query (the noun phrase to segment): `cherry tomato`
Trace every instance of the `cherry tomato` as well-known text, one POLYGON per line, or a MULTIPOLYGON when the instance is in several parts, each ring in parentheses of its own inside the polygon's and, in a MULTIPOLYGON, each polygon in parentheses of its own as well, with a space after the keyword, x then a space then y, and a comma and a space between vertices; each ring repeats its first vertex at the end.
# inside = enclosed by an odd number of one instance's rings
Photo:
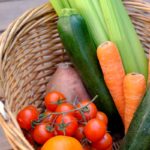
POLYGON ((85 133, 86 138, 92 142, 95 142, 100 140, 101 139, 102 139, 106 132, 106 127, 105 123, 104 123, 98 119, 94 118, 96 119, 93 119, 89 120, 85 126, 84 131, 84 135, 85 133))
POLYGON ((96 115, 96 118, 101 120, 102 121, 107 125, 108 123, 108 119, 105 113, 104 113, 100 111, 98 111, 96 115))
MULTIPOLYGON (((67 112, 74 109, 74 106, 72 104, 68 103, 64 103, 60 104, 56 109, 56 112, 67 112)), ((74 111, 72 112, 66 113, 69 114, 74 115, 74 111)))
POLYGON ((51 128, 47 123, 42 123, 38 125, 34 128, 33 133, 33 139, 39 144, 44 144, 46 141, 54 136, 54 132, 51 128))
POLYGON ((84 132, 84 126, 83 125, 79 125, 79 126, 74 135, 75 138, 80 141, 85 137, 84 132))
POLYGON ((83 150, 91 150, 91 149, 90 145, 84 145, 83 148, 83 150))
POLYGON ((31 145, 34 145, 34 141, 31 133, 26 131, 23 131, 25 137, 31 145))
POLYGON ((23 109, 19 112, 17 116, 17 120, 21 128, 26 130, 30 130, 32 127, 32 122, 38 119, 39 113, 36 107, 29 105, 31 106, 28 106, 23 109))
POLYGON ((94 142, 92 143, 92 147, 96 148, 97 149, 105 150, 111 146, 112 146, 112 138, 110 134, 108 133, 106 133, 102 139, 96 142, 94 142))
POLYGON ((47 111, 42 114, 44 118, 42 122, 48 123, 52 123, 55 117, 55 116, 50 114, 53 112, 47 111))
POLYGON ((37 147, 36 150, 41 150, 42 147, 37 147))
POLYGON ((58 135, 63 135, 70 136, 74 135, 78 127, 78 123, 76 118, 73 116, 69 114, 64 114, 66 115, 62 115, 58 116, 57 120, 56 118, 56 123, 55 128, 58 135))
POLYGON ((45 100, 43 101, 45 101, 45 105, 48 110, 51 111, 55 111, 58 105, 63 103, 66 99, 64 95, 62 93, 55 91, 49 93, 45 96, 45 100))
MULTIPOLYGON (((75 113, 75 117, 79 119, 77 120, 81 120, 84 121, 84 117, 83 116, 84 114, 86 121, 87 121, 91 119, 96 117, 97 111, 96 105, 94 103, 90 103, 86 108, 85 106, 82 110, 81 108, 82 113, 80 111, 76 111, 75 113), (81 114, 83 113, 83 115, 81 114)), ((80 108, 87 105, 90 101, 89 100, 85 100, 81 102, 77 105, 77 108, 80 108)))
POLYGON ((112 150, 113 149, 113 145, 111 145, 105 150, 112 150))

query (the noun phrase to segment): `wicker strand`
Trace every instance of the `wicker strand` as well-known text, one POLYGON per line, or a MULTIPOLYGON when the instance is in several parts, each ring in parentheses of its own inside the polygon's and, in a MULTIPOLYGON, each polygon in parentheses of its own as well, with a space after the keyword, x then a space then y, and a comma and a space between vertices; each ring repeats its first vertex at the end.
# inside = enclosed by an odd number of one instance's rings
MULTIPOLYGON (((1 35, 0 40, 0 76, 1 80, 0 85, 1 86, 0 93, 2 93, 1 97, 4 99, 5 107, 7 113, 9 117, 7 122, 0 114, 0 123, 4 131, 9 142, 15 150, 33 150, 32 146, 28 142, 25 138, 16 120, 16 115, 19 110, 26 106, 30 104, 35 105, 41 112, 43 108, 43 100, 45 93, 46 86, 51 76, 54 72, 58 63, 63 62, 70 62, 69 57, 67 56, 63 46, 60 40, 57 30, 57 16, 49 3, 47 3, 37 8, 28 11, 11 23, 5 32, 1 35)), ((146 2, 143 0, 124 0, 124 4, 128 11, 137 32, 142 43, 145 49, 146 54, 148 55, 150 48, 150 3, 146 2)), ((118 150, 120 145, 121 141, 113 142, 113 150, 118 150)))

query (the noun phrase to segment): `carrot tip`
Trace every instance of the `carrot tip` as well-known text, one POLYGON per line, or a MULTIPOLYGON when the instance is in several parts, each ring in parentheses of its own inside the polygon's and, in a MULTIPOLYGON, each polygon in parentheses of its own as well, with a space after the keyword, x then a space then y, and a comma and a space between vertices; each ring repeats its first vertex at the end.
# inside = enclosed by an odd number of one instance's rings
POLYGON ((112 43, 111 41, 106 41, 101 44, 99 44, 101 45, 97 48, 106 47, 112 43))

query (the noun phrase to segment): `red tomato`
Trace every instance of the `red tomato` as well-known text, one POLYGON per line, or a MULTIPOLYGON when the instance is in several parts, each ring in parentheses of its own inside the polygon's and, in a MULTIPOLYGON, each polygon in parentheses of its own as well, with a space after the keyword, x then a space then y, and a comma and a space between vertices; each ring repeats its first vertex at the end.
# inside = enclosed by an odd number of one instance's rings
POLYGON ((79 125, 79 126, 74 135, 75 138, 80 141, 85 137, 84 132, 84 126, 83 125, 79 125))
MULTIPOLYGON (((83 113, 86 119, 87 122, 89 120, 96 117, 97 111, 96 105, 94 103, 90 103, 87 107, 85 107, 82 109, 81 110, 83 113)), ((80 108, 87 105, 90 101, 89 100, 85 100, 81 102, 77 105, 77 108, 80 108)), ((84 119, 80 111, 76 111, 75 114, 76 118, 78 118, 80 120, 84 121, 84 119)))
POLYGON ((31 106, 28 106, 23 109, 19 112, 17 116, 17 120, 21 128, 26 130, 30 130, 32 128, 31 124, 32 126, 32 122, 38 119, 39 113, 36 107, 29 105, 31 106))
POLYGON ((41 150, 42 147, 37 147, 36 150, 41 150))
POLYGON ((74 135, 78 127, 78 123, 76 118, 73 116, 69 114, 64 114, 66 115, 62 115, 58 116, 57 120, 56 118, 56 123, 55 128, 58 135, 63 135, 70 136, 74 135))
POLYGON ((111 145, 105 150, 112 150, 113 149, 113 145, 111 145))
POLYGON ((52 130, 49 131, 48 129, 50 126, 46 123, 42 123, 38 125, 34 128, 33 133, 33 139, 39 144, 43 144, 49 139, 54 136, 54 131, 52 130))
POLYGON ((84 133, 87 139, 93 142, 100 141, 98 140, 102 139, 106 132, 106 127, 105 123, 104 123, 98 119, 92 119, 88 121, 84 129, 84 133))
POLYGON ((55 117, 53 117, 55 116, 50 114, 53 112, 47 111, 43 113, 44 118, 42 122, 48 123, 52 123, 55 117), (49 117, 46 117, 47 116, 49 117))
POLYGON ((110 134, 108 133, 106 133, 102 139, 96 142, 94 142, 92 143, 92 147, 97 148, 95 149, 105 150, 112 146, 112 138, 110 134))
POLYGON ((84 145, 83 148, 83 150, 91 150, 91 147, 88 145, 84 145))
POLYGON ((104 113, 100 111, 98 111, 96 115, 96 118, 101 120, 102 121, 107 125, 108 123, 108 119, 105 113, 104 113))
POLYGON ((46 108, 50 111, 55 111, 58 105, 63 103, 66 99, 64 95, 62 93, 55 91, 48 93, 45 97, 45 104, 46 108))
POLYGON ((91 150, 100 150, 98 149, 91 147, 91 150))
MULTIPOLYGON (((56 112, 67 112, 74 109, 74 106, 72 104, 68 103, 64 103, 60 104, 56 109, 56 112)), ((74 111, 72 112, 66 113, 69 114, 74 115, 74 111)))
POLYGON ((23 131, 25 137, 31 145, 34 145, 34 141, 31 133, 26 131, 23 131))

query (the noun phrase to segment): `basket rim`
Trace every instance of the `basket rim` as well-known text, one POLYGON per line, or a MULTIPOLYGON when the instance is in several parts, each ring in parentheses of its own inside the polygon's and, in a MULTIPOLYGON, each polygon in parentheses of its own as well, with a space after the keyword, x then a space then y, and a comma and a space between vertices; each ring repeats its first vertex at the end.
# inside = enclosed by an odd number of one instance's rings
MULTIPOLYGON (((18 33, 24 25, 32 20, 40 17, 45 14, 49 13, 52 11, 51 4, 48 2, 35 8, 29 10, 24 13, 19 17, 13 21, 1 35, 0 38, 0 68, 3 68, 2 64, 3 62, 3 55, 7 49, 13 47, 14 43, 15 45, 16 38, 18 33)), ((127 6, 131 6, 131 5, 135 7, 135 3, 137 4, 137 8, 141 9, 141 10, 150 12, 150 3, 139 0, 133 0, 132 2, 128 0, 124 0, 124 4, 127 6)), ((15 148, 13 141, 12 143, 12 138, 10 141, 10 135, 12 136, 11 132, 9 132, 5 129, 9 129, 10 130, 11 128, 7 123, 1 114, 0 115, 0 124, 2 127, 8 139, 10 144, 12 145, 14 149, 18 149, 17 146, 15 148)), ((0 76, 1 80, 0 87, 0 93, 4 93, 2 86, 3 88, 4 75, 2 69, 0 69, 0 76)), ((25 143, 26 147, 22 147, 23 149, 24 150, 29 150, 29 149, 33 150, 33 149, 27 141, 25 139, 25 143)), ((13 115, 9 109, 7 109, 8 114, 13 116, 13 115)), ((20 132, 20 128, 16 126, 15 130, 19 132, 20 132)), ((20 137, 23 138, 23 143, 25 138, 21 135, 19 134, 20 137)), ((13 120, 14 125, 16 125, 17 124, 15 120, 13 120)), ((3 95, 2 96, 3 98, 3 95)))
MULTIPOLYGON (((16 18, 15 20, 10 23, 6 29, 0 36, 0 68, 2 68, 2 57, 5 52, 10 45, 11 45, 11 49, 15 43, 16 39, 15 41, 11 40, 17 38, 15 37, 17 33, 24 25, 32 20, 37 18, 47 13, 49 13, 52 11, 49 8, 51 7, 52 9, 52 5, 48 2, 43 4, 37 7, 30 9, 24 12, 21 16, 16 18)), ((141 9, 141 10, 150 12, 150 2, 149 2, 142 0, 134 0, 130 1, 128 0, 124 0, 124 2, 123 2, 125 6, 130 6, 141 9)), ((4 78, 4 76, 2 70, 3 69, 0 69, 0 94, 3 93, 2 86, 2 82, 4 78)), ((1 94, 0 96, 1 98, 1 94)))
MULTIPOLYGON (((40 5, 39 6, 32 9, 30 9, 26 11, 20 16, 18 17, 10 23, 6 29, 0 36, 0 68, 2 68, 2 58, 3 52, 4 54, 6 50, 11 44, 11 49, 15 43, 17 36, 16 38, 16 36, 21 29, 22 29, 24 25, 28 23, 32 20, 36 19, 42 16, 42 15, 50 13, 50 12, 54 10, 51 9, 53 9, 50 3, 48 1, 47 3, 40 5), (14 38, 15 40, 13 40, 14 38)), ((0 77, 3 81, 4 78, 2 77, 4 77, 2 71, 2 69, 0 69, 0 77)))
MULTIPOLYGON (((12 48, 16 41, 18 37, 17 36, 18 32, 23 28, 23 26, 31 21, 39 18, 46 14, 53 13, 54 10, 49 2, 32 9, 28 10, 21 15, 21 16, 17 18, 13 21, 12 22, 0 36, 0 67, 1 68, 2 68, 2 60, 3 55, 8 48, 12 48)), ((8 141, 12 147, 12 148, 16 150, 20 150, 20 148, 23 150, 34 150, 33 148, 25 138, 17 122, 14 118, 14 116, 12 112, 11 112, 9 108, 5 108, 5 110, 10 117, 11 115, 11 120, 13 123, 14 124, 9 124, 7 120, 5 120, 5 117, 0 113, 0 124, 8 141), (15 136, 20 137, 21 139, 21 143, 16 140, 15 136), (14 133, 11 132, 13 131, 14 133)), ((3 94, 3 86, 4 76, 2 70, 0 69, 0 101, 3 103, 4 102, 3 99, 4 95, 3 94)), ((55 14, 49 19, 51 19, 55 17, 57 15, 55 14)), ((23 33, 21 34, 26 34, 24 33, 23 33)), ((47 21, 46 19, 45 22, 47 21)))

